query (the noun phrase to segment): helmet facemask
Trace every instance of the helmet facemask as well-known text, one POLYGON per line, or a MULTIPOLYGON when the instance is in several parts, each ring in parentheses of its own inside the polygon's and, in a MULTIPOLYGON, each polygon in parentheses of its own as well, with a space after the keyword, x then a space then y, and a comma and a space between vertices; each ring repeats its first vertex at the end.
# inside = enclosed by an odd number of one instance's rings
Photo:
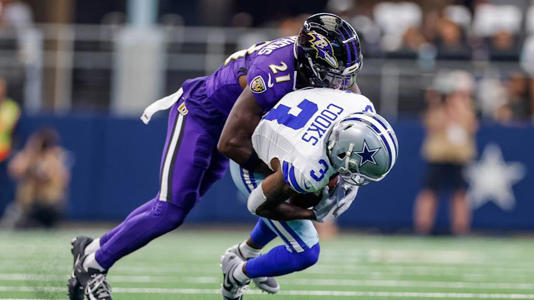
POLYGON ((345 156, 342 158, 344 161, 344 166, 339 168, 338 171, 339 175, 343 178, 344 182, 345 182, 351 185, 357 186, 361 186, 369 183, 369 180, 364 176, 360 174, 358 170, 357 163, 351 159, 355 144, 351 143, 346 153, 337 156, 345 156))
POLYGON ((316 87, 324 87, 328 88, 345 90, 352 87, 356 81, 358 70, 346 75, 341 74, 337 69, 332 69, 318 64, 314 64, 312 60, 308 57, 309 66, 315 77, 311 80, 311 84, 316 87))

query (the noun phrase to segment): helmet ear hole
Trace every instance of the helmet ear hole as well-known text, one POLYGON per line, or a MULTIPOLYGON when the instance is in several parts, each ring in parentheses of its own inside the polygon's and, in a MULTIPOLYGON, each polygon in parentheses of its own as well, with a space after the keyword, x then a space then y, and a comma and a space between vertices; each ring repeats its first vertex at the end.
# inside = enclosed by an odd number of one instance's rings
POLYGON ((346 155, 347 154, 343 152, 339 154, 338 153, 338 157, 341 159, 344 159, 346 155))

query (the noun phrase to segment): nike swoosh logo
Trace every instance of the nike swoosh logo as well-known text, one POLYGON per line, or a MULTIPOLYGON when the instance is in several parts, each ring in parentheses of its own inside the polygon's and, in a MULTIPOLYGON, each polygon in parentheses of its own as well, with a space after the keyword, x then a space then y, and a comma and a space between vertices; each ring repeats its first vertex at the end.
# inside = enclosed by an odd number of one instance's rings
POLYGON ((269 88, 273 87, 273 84, 271 78, 271 74, 268 74, 268 84, 267 84, 269 88))

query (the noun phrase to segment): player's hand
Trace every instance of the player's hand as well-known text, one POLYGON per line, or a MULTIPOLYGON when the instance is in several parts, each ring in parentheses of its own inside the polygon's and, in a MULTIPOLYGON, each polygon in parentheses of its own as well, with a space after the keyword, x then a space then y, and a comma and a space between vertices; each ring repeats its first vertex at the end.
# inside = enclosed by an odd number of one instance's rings
POLYGON ((359 188, 359 186, 356 186, 348 184, 342 184, 342 187, 344 191, 344 196, 340 199, 338 200, 336 205, 335 208, 332 213, 334 217, 338 217, 342 214, 350 207, 356 196, 359 188))
POLYGON ((322 190, 322 194, 320 202, 316 205, 314 206, 313 211, 315 215, 317 223, 318 222, 322 222, 332 209, 336 206, 337 202, 337 198, 335 194, 336 189, 330 190, 328 186, 327 186, 322 190))

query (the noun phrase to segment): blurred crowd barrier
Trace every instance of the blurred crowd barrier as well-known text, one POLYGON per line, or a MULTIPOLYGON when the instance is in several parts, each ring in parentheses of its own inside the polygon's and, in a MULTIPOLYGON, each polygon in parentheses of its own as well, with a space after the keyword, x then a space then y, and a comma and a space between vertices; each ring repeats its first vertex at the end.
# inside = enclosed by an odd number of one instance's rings
MULTIPOLYGON (((161 43, 152 47, 131 46, 133 42, 143 36, 143 32, 134 34, 121 25, 64 25, 38 24, 24 34, 26 41, 25 52, 21 53, 17 43, 19 35, 6 29, 0 32, 0 76, 4 76, 9 83, 12 97, 20 100, 28 112, 49 109, 60 111, 112 111, 129 114, 141 111, 143 106, 162 96, 174 92, 186 78, 204 75, 214 70, 230 55, 237 50, 247 48, 253 43, 274 38, 281 34, 278 29, 161 26, 146 33, 159 38, 143 39, 138 43, 161 43), (140 92, 134 87, 147 87, 140 92)), ((517 59, 507 60, 476 59, 453 56, 442 57, 418 52, 408 56, 396 55, 405 50, 377 51, 369 43, 363 42, 364 68, 358 76, 358 83, 363 93, 372 99, 380 112, 392 118, 399 116, 413 116, 422 112, 425 106, 424 96, 425 90, 442 70, 465 70, 472 74, 474 81, 473 93, 478 113, 484 118, 507 123, 511 121, 531 122, 534 99, 534 81, 517 59), (511 105, 525 112, 516 117, 501 109, 511 105)))
MULTIPOLYGON (((155 119, 149 126, 143 125, 138 119, 88 115, 71 114, 67 116, 24 116, 21 121, 20 133, 23 138, 44 125, 55 127, 62 137, 62 144, 70 153, 72 179, 68 195, 66 217, 72 220, 119 220, 131 210, 157 193, 160 158, 167 120, 163 117, 155 119)), ((534 226, 532 195, 534 191, 533 182, 534 158, 531 154, 534 144, 534 140, 524 138, 534 136, 534 127, 515 128, 493 124, 482 124, 477 135, 476 149, 478 153, 477 158, 467 169, 468 194, 473 208, 473 229, 502 230, 533 230, 534 226)), ((362 187, 353 206, 340 220, 340 226, 356 226, 391 231, 411 229, 414 200, 422 184, 425 165, 420 154, 424 128, 419 121, 400 120, 392 123, 400 141, 400 157, 395 167, 384 181, 362 187)), ((229 222, 240 223, 251 222, 255 218, 246 210, 245 199, 238 193, 228 173, 225 178, 216 184, 201 201, 188 218, 190 222, 229 222)), ((437 230, 448 229, 447 209, 441 209, 437 221, 437 230)), ((439 201, 441 207, 448 207, 448 201, 439 201)))

